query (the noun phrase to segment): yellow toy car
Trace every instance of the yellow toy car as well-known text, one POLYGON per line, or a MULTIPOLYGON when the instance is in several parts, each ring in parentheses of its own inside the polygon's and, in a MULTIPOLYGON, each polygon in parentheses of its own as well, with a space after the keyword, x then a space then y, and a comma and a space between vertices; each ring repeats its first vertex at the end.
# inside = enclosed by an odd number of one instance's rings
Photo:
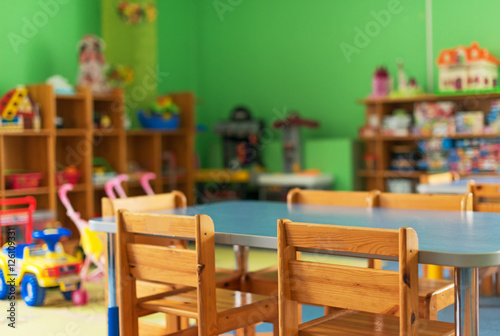
MULTIPOLYGON (((42 231, 33 231, 32 238, 42 240, 46 243, 42 245, 28 244, 16 244, 10 241, 0 250, 0 299, 5 299, 13 293, 15 286, 21 286, 21 295, 26 304, 30 306, 39 306, 44 304, 46 288, 59 287, 66 301, 72 300, 73 293, 79 289, 80 283, 80 270, 83 261, 65 253, 59 239, 72 233, 66 229, 60 228, 58 229, 46 229, 42 231)), ((79 303, 73 298, 75 305, 79 303)))

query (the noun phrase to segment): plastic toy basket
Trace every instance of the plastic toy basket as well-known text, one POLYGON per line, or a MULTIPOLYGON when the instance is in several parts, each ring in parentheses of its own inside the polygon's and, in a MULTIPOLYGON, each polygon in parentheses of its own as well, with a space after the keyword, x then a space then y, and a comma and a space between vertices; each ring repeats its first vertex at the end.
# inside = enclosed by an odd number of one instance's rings
POLYGON ((42 173, 31 173, 22 171, 7 170, 5 173, 5 183, 6 189, 18 189, 35 188, 39 187, 41 179, 42 179, 43 175, 42 173))
POLYGON ((79 181, 81 176, 81 172, 78 170, 74 170, 76 171, 69 171, 71 172, 65 171, 57 171, 56 174, 56 186, 60 186, 66 183, 73 184, 77 184, 79 181))

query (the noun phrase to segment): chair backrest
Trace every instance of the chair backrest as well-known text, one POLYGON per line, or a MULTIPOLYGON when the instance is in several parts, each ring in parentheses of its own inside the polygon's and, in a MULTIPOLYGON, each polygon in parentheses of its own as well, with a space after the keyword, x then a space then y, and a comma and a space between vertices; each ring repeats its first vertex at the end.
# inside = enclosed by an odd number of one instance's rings
POLYGON ((102 208, 103 216, 114 216, 119 209, 125 209, 131 211, 137 211, 144 212, 170 209, 186 207, 187 205, 186 197, 181 191, 173 191, 169 193, 122 198, 118 199, 112 199, 105 197, 102 200, 102 208))
POLYGON ((409 194, 387 193, 379 193, 375 199, 375 206, 384 208, 403 209, 432 210, 455 211, 472 211, 472 197, 470 194, 462 195, 430 194, 409 194))
MULTIPOLYGON (((213 335, 217 329, 217 318, 215 284, 215 258, 214 225, 212 219, 207 215, 187 216, 165 215, 131 212, 124 210, 118 210, 118 229, 117 233, 118 245, 118 264, 121 294, 121 315, 125 319, 132 321, 133 335, 137 335, 138 325, 138 303, 151 299, 157 299, 158 294, 137 299, 135 280, 149 281, 186 287, 196 288, 198 301, 198 326, 200 335, 213 335), (137 239, 145 235, 155 235, 164 239, 179 238, 184 238, 195 241, 195 250, 193 250, 142 243, 143 239, 137 239)), ((176 294, 180 291, 174 290, 171 294, 176 294)))
POLYGON ((373 207, 376 192, 374 191, 367 192, 345 191, 336 191, 314 190, 306 190, 295 188, 288 192, 287 199, 287 203, 291 204, 294 203, 310 204, 325 205, 347 206, 368 207, 373 207))
POLYGON ((500 212, 500 184, 481 184, 471 180, 468 184, 468 192, 473 195, 473 204, 472 206, 474 211, 489 212, 500 212))
POLYGON ((425 174, 420 176, 420 183, 433 185, 438 184, 449 183, 453 181, 461 179, 460 178, 460 177, 457 173, 453 172, 444 172, 446 173, 433 174, 429 175, 425 174))
POLYGON ((284 335, 298 335, 297 307, 298 303, 326 306, 376 313, 398 314, 400 318, 400 335, 416 335, 418 320, 418 239, 415 231, 410 228, 402 228, 398 230, 374 229, 303 223, 295 223, 285 219, 278 221, 278 231, 280 330, 284 330, 284 335), (319 253, 338 254, 351 254, 358 257, 375 257, 381 259, 399 259, 399 271, 391 271, 330 264, 300 260, 297 253, 302 250, 314 250, 319 253))
MULTIPOLYGON (((181 191, 173 191, 169 193, 122 198, 116 199, 112 199, 104 197, 102 200, 102 214, 104 217, 111 216, 115 216, 118 210, 123 209, 135 212, 144 212, 164 210, 179 208, 183 208, 187 206, 186 196, 181 191)), ((175 245, 181 247, 187 247, 186 241, 180 240, 165 239, 161 237, 148 237, 144 236, 141 241, 146 242, 159 244, 162 243, 166 245, 175 245)))

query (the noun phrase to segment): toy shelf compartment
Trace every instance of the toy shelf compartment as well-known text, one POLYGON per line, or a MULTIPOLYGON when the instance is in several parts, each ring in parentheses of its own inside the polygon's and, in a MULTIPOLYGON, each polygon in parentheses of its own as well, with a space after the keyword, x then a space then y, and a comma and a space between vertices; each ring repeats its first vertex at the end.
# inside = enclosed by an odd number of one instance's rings
POLYGON ((113 171, 117 173, 125 173, 124 160, 125 162, 125 148, 124 139, 121 137, 104 137, 97 139, 94 138, 93 147, 93 154, 94 158, 98 157, 101 158, 105 158, 108 163, 113 171))
POLYGON ((123 131, 123 118, 125 111, 125 107, 123 98, 121 90, 116 90, 109 94, 98 94, 93 95, 93 111, 96 116, 92 116, 99 119, 105 116, 109 117, 111 125, 107 128, 101 129, 94 127, 94 133, 101 133, 105 136, 104 134, 108 134, 114 131, 123 131))
POLYGON ((16 171, 25 174, 36 173, 36 175, 20 177, 25 179, 25 182, 20 181, 21 185, 17 183, 16 190, 24 184, 25 188, 34 189, 41 187, 45 187, 49 186, 52 180, 51 171, 51 161, 50 156, 52 141, 51 137, 41 136, 7 136, 3 135, 1 142, 3 151, 0 154, 0 166, 3 189, 7 191, 7 188, 14 188, 6 181, 7 175, 17 174, 16 171), (38 179, 40 183, 35 183, 38 179))
POLYGON ((76 134, 89 129, 91 120, 89 114, 91 107, 91 93, 89 88, 77 88, 77 93, 74 95, 56 95, 56 115, 58 120, 62 121, 62 126, 58 127, 56 134, 59 135, 76 134))
POLYGON ((127 167, 127 173, 130 179, 127 185, 129 188, 129 195, 140 195, 144 194, 139 182, 140 177, 142 173, 149 172, 155 173, 157 177, 155 180, 151 180, 150 184, 156 192, 161 192, 161 159, 160 155, 151 155, 151 153, 160 153, 161 149, 161 139, 159 134, 155 133, 143 133, 139 134, 127 134, 127 153, 126 157, 127 167))
POLYGON ((77 184, 82 183, 84 184, 90 182, 90 169, 93 146, 91 138, 84 136, 66 136, 62 137, 57 137, 55 149, 55 180, 56 186, 66 183, 77 184))
POLYGON ((178 186, 188 182, 187 178, 189 168, 192 164, 192 159, 185 150, 188 146, 189 139, 187 137, 177 138, 173 138, 170 136, 163 134, 161 140, 161 151, 162 169, 161 174, 162 178, 162 182, 165 188, 170 191, 178 186))

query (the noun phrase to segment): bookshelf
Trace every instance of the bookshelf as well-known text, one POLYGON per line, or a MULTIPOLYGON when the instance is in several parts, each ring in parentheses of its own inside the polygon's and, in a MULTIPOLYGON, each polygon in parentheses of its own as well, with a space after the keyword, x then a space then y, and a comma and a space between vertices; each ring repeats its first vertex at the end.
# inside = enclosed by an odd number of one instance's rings
MULTIPOLYGON (((360 139, 364 145, 364 152, 374 155, 376 162, 373 168, 360 164, 366 168, 358 170, 357 175, 366 190, 375 189, 386 191, 388 178, 408 179, 417 184, 421 176, 429 173, 425 171, 414 170, 406 171, 390 170, 391 153, 394 146, 407 145, 416 145, 420 140, 441 139, 489 139, 500 138, 500 134, 455 134, 443 136, 429 135, 413 135, 397 136, 384 134, 379 127, 372 136, 360 135, 360 139)), ((454 103, 457 111, 481 111, 485 114, 490 112, 492 102, 500 99, 500 93, 478 93, 473 94, 433 95, 429 94, 415 97, 362 99, 358 102, 365 106, 365 122, 367 126, 375 118, 377 125, 382 125, 384 116, 391 115, 395 109, 402 109, 413 115, 414 104, 420 102, 439 102, 450 101, 454 103)))
MULTIPOLYGON (((58 199, 57 190, 56 171, 61 170, 68 166, 75 166, 81 173, 79 181, 68 195, 76 211, 80 212, 83 219, 90 219, 100 214, 101 198, 105 196, 103 185, 94 185, 92 180, 93 166, 93 157, 101 157, 107 160, 116 173, 129 173, 130 162, 136 162, 142 169, 156 173, 157 177, 152 183, 153 189, 158 193, 170 191, 172 186, 186 194, 189 203, 192 204, 194 199, 194 139, 195 135, 194 112, 195 99, 191 92, 171 94, 175 103, 181 108, 181 128, 175 131, 125 130, 123 126, 123 119, 125 115, 125 98, 122 90, 118 89, 107 95, 93 95, 88 88, 77 88, 75 95, 56 95, 50 85, 42 84, 28 86, 29 93, 34 102, 39 104, 42 126, 39 131, 27 130, 20 132, 0 132, 0 198, 6 198, 33 195, 37 201, 37 210, 50 210, 57 214, 57 220, 73 231, 73 239, 78 239, 78 230, 66 215, 66 211, 58 199), (21 169, 33 172, 40 172, 43 176, 39 187, 26 189, 6 189, 5 170, 21 169), (94 112, 107 114, 111 121, 111 127, 104 129, 95 129, 93 121, 94 112), (175 158, 178 169, 182 174, 166 173, 165 151, 175 158), (63 118, 64 128, 55 128, 55 117, 63 118)), ((132 178, 124 187, 129 196, 144 194, 138 182, 132 178)))

